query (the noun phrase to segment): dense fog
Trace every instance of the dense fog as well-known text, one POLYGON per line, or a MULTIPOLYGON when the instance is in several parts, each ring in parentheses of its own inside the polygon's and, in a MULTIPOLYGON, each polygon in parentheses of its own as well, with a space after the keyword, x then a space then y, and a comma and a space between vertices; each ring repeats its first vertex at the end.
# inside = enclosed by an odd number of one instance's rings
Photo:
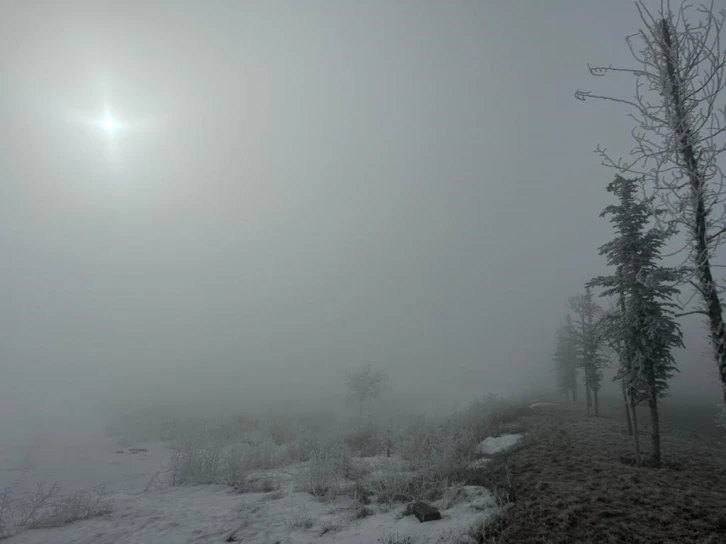
MULTIPOLYGON (((551 366, 555 330, 565 312, 565 301, 606 266, 596 249, 611 237, 610 226, 597 216, 609 201, 604 187, 614 176, 592 151, 600 143, 618 155, 629 151, 627 112, 602 103, 584 105, 572 96, 577 88, 621 92, 615 81, 592 81, 586 63, 629 64, 624 36, 637 28, 631 2, 525 1, 513 2, 120 2, 7 2, 0 5, 0 227, 2 323, 0 327, 0 423, 7 429, 101 420, 114 412, 155 405, 192 409, 294 410, 344 406, 346 373, 365 363, 388 372, 391 387, 381 406, 452 409, 488 393, 503 395, 553 388, 551 366), (118 134, 103 134, 95 121, 109 112, 119 120, 118 134)), ((720 397, 701 318, 683 319, 688 350, 678 355, 681 372, 672 383, 672 395, 720 397)))

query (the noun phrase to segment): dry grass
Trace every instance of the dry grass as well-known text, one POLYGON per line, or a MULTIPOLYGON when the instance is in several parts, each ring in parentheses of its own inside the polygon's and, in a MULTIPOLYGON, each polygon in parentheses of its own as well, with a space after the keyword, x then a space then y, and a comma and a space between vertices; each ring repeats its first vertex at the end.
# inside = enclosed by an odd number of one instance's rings
MULTIPOLYGON (((516 505, 510 511, 496 541, 504 543, 683 543, 726 543, 726 463, 722 452, 705 441, 666 434, 663 438, 665 469, 639 468, 622 462, 630 453, 630 438, 623 430, 624 424, 619 420, 603 418, 586 418, 582 412, 564 407, 548 407, 535 409, 521 421, 530 437, 529 444, 509 456, 516 505)), ((646 448, 649 437, 642 432, 646 448)))

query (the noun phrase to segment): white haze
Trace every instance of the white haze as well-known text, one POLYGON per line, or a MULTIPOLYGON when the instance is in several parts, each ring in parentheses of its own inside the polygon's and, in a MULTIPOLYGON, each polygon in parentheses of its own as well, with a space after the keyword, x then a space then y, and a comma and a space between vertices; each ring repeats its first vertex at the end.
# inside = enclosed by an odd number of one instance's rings
MULTIPOLYGON (((510 394, 551 385, 551 349, 565 300, 605 268, 596 248, 610 237, 609 225, 597 216, 608 201, 604 187, 613 176, 591 151, 600 142, 619 154, 627 151, 630 126, 625 111, 612 104, 580 103, 572 95, 579 88, 629 95, 632 81, 591 80, 586 63, 629 63, 623 37, 639 27, 631 1, 405 2, 376 1, 244 2, 15 2, 0 4, 0 253, 1 345, 0 412, 6 428, 101 419, 116 410, 155 403, 218 408, 235 404, 256 409, 341 406, 345 372, 365 362, 387 371, 398 402, 452 407, 484 393, 510 394), (129 127, 112 141, 89 124, 108 107, 129 127)), ((681 374, 673 383, 674 394, 719 397, 703 327, 696 317, 684 322, 688 350, 679 356, 681 374)))

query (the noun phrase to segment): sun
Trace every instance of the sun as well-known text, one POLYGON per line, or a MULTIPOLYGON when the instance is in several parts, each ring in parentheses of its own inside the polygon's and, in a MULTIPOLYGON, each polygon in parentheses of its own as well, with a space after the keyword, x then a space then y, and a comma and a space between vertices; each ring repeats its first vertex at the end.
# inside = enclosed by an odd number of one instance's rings
POLYGON ((115 118, 111 114, 107 114, 97 122, 98 126, 102 129, 107 136, 111 137, 115 135, 122 127, 121 123, 115 118))

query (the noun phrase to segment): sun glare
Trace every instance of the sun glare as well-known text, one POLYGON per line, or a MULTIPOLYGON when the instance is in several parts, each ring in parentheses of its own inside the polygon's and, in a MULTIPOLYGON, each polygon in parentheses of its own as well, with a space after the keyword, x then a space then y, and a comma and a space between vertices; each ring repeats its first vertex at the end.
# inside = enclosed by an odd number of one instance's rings
POLYGON ((109 136, 113 136, 121 128, 121 124, 113 117, 107 114, 98 123, 99 127, 109 136))

